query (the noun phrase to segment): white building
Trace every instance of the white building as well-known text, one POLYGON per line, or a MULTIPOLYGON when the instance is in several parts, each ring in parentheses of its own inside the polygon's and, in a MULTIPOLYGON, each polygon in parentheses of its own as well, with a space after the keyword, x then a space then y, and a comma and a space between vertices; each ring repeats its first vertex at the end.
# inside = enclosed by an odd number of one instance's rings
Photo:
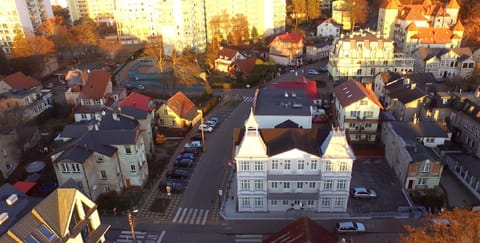
POLYGON ((319 37, 336 37, 340 36, 342 26, 334 21, 332 18, 329 18, 317 26, 317 31, 316 36, 319 37))
POLYGON ((433 74, 435 78, 440 79, 459 77, 462 78, 467 78, 471 77, 475 68, 475 61, 472 52, 470 48, 427 48, 421 47, 416 50, 413 55, 416 60, 416 65, 415 70, 419 72, 428 72, 433 74))
POLYGON ((293 129, 260 129, 251 111, 244 130, 236 129, 234 137, 234 157, 237 169, 237 188, 238 208, 239 212, 272 212, 279 211, 284 212, 289 209, 309 210, 319 212, 345 212, 347 208, 352 166, 355 158, 343 131, 337 130, 330 131, 326 130, 304 129, 299 128, 293 129))
POLYGON ((0 15, 0 38, 0 46, 7 55, 11 53, 12 43, 17 33, 17 28, 23 35, 28 34, 33 34, 41 23, 48 19, 53 17, 53 12, 49 0, 2 0, 0 3, 1 14, 0 15))

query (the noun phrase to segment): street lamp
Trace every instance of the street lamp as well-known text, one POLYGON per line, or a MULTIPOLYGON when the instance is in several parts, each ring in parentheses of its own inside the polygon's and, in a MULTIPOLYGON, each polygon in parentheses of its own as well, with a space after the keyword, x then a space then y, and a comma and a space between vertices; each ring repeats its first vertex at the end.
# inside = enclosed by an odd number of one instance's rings
POLYGON ((202 139, 202 149, 204 153, 206 149, 205 141, 204 126, 203 128, 204 123, 203 112, 201 109, 197 109, 197 113, 201 115, 201 123, 200 127, 202 139))

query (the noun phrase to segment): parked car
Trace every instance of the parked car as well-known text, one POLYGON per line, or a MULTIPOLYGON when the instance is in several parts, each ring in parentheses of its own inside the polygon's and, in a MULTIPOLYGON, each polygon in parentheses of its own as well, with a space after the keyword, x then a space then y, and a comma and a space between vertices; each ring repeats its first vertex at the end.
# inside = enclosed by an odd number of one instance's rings
POLYGON ((188 168, 193 167, 194 161, 193 159, 183 158, 179 160, 177 160, 175 161, 174 165, 178 167, 183 167, 188 168))
POLYGON ((339 222, 336 224, 335 231, 338 233, 348 233, 365 232, 366 230, 366 228, 364 224, 359 222, 347 221, 343 222, 339 222))
POLYGON ((328 123, 329 120, 327 115, 321 115, 317 117, 312 119, 312 123, 328 123))
POLYGON ((212 117, 208 120, 211 121, 215 122, 215 124, 219 124, 220 122, 220 118, 216 117, 212 117))
POLYGON ((319 68, 318 71, 321 72, 328 72, 328 67, 327 66, 323 66, 319 68))
POLYGON ((166 180, 162 180, 159 185, 159 189, 166 192, 166 187, 169 186, 170 186, 170 191, 173 192, 182 192, 184 191, 186 186, 186 182, 181 180, 169 179, 164 179, 166 180))
POLYGON ((190 142, 185 144, 184 147, 185 148, 202 148, 202 142, 200 141, 192 141, 190 142))
POLYGON ((176 158, 177 161, 183 159, 188 159, 195 160, 195 156, 196 157, 194 153, 190 152, 183 152, 179 154, 178 154, 176 158))
POLYGON ((174 179, 185 180, 189 178, 191 174, 191 172, 189 169, 179 168, 175 168, 167 173, 167 179, 174 179))
POLYGON ((202 124, 200 125, 199 126, 199 130, 203 130, 205 132, 213 132, 213 128, 210 126, 206 124, 202 124))
POLYGON ((215 128, 216 124, 214 121, 210 121, 210 120, 206 122, 205 121, 205 125, 210 126, 212 129, 215 128))
POLYGON ((375 199, 377 195, 376 196, 376 192, 372 189, 368 189, 364 187, 354 187, 351 192, 351 196, 356 199, 363 198, 371 199, 375 199))
POLYGON ((196 134, 189 139, 192 141, 202 141, 202 135, 200 134, 196 134))
POLYGON ((136 88, 140 90, 144 90, 146 88, 142 85, 137 85, 136 88))
POLYGON ((310 70, 307 70, 307 74, 312 75, 319 75, 320 73, 316 70, 312 69, 308 69, 310 70))
POLYGON ((192 153, 197 157, 200 153, 200 149, 192 148, 184 148, 184 150, 180 153, 192 153))

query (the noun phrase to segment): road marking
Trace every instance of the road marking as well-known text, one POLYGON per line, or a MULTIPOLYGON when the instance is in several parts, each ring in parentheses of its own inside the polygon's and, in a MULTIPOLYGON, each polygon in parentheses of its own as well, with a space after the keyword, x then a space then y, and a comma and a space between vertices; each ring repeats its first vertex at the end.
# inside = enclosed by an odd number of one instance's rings
POLYGON ((178 223, 182 223, 183 222, 183 218, 184 218, 188 210, 187 208, 184 208, 181 216, 179 220, 178 219, 178 223))
POLYGON ((235 238, 235 242, 263 242, 263 237, 262 235, 250 234, 245 234, 241 235, 236 235, 235 238))
POLYGON ((196 220, 195 224, 200 224, 202 214, 204 211, 202 208, 199 212, 198 216, 196 220))
POLYGON ((163 239, 164 235, 165 237, 166 231, 164 231, 166 230, 162 231, 159 237, 156 242, 157 243, 161 243, 163 239))
POLYGON ((204 214, 204 216, 202 221, 202 225, 205 225, 208 217, 209 210, 206 210, 204 214))
POLYGON ((185 217, 185 221, 183 222, 179 222, 182 223, 187 223, 189 221, 189 217, 190 219, 192 212, 193 214, 193 210, 194 209, 190 208, 188 210, 187 216, 185 217))
POLYGON ((197 215, 198 211, 198 209, 194 209, 194 211, 191 219, 190 220, 189 224, 193 224, 197 215))
POLYGON ((173 220, 173 223, 175 223, 178 219, 179 216, 182 209, 183 208, 179 208, 177 211, 177 212, 173 220))

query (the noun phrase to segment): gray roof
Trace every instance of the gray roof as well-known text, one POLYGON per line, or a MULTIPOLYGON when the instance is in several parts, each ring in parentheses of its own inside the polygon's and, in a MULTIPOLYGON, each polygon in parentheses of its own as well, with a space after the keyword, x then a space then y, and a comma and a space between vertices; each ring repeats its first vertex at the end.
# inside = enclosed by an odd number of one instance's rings
POLYGON ((289 119, 288 119, 283 122, 276 125, 275 126, 274 128, 299 128, 299 124, 296 123, 289 119))
POLYGON ((448 156, 460 163, 467 171, 468 169, 468 174, 470 174, 478 179, 480 179, 480 158, 477 157, 472 155, 461 154, 457 154, 451 153, 452 154, 448 154, 448 156))
POLYGON ((8 219, 4 223, 0 224, 0 236, 7 232, 8 229, 24 216, 30 212, 34 207, 36 205, 40 202, 41 198, 36 198, 30 197, 20 191, 10 184, 6 183, 0 187, 0 213, 4 213, 4 212, 8 213, 8 219), (18 201, 11 206, 6 203, 5 199, 11 195, 17 193, 18 201))
POLYGON ((411 160, 410 163, 421 162, 427 160, 429 160, 433 162, 440 162, 442 161, 440 157, 439 157, 433 152, 432 148, 430 148, 420 144, 416 144, 418 145, 411 146, 407 146, 406 149, 412 158, 412 162, 411 160))
POLYGON ((69 138, 78 138, 87 132, 88 132, 88 125, 84 124, 67 124, 61 134, 62 137, 69 138))
POLYGON ((285 90, 274 88, 267 88, 260 89, 257 97, 254 111, 255 115, 279 115, 286 116, 290 115, 295 116, 311 116, 310 108, 311 102, 306 93, 304 89, 291 89, 285 90), (292 97, 292 91, 295 95, 295 98, 292 97), (285 97, 285 93, 287 93, 289 97, 285 97))
POLYGON ((267 197, 269 200, 318 200, 319 196, 319 194, 317 193, 269 193, 268 192, 267 197))
MULTIPOLYGON (((122 115, 118 113, 115 113, 117 118, 115 120, 113 112, 109 111, 104 115, 102 115, 102 119, 99 125, 100 130, 111 130, 136 129, 138 126, 138 121, 137 121, 126 116, 122 115)), ((123 113, 123 109, 122 107, 122 111, 123 113)))
POLYGON ((130 106, 123 106, 121 109, 121 113, 139 120, 142 120, 147 118, 148 112, 144 110, 140 109, 130 106))
POLYGON ((98 142, 107 145, 107 144, 122 145, 135 144, 136 142, 137 134, 137 130, 99 130, 97 131, 92 131, 92 138, 96 140, 96 142, 98 142))
POLYGON ((421 47, 417 49, 420 56, 423 60, 427 60, 433 57, 438 57, 438 58, 451 50, 452 51, 459 55, 458 60, 461 61, 473 56, 472 52, 469 48, 465 47, 461 48, 429 48, 421 47))
POLYGON ((397 134, 402 137, 402 138, 407 144, 411 143, 412 144, 417 142, 417 138, 425 137, 432 138, 448 138, 448 134, 446 130, 437 122, 424 120, 425 121, 419 121, 415 123, 414 122, 396 121, 390 121, 392 127, 397 134))
POLYGON ((322 180, 321 176, 319 175, 308 175, 294 174, 296 175, 288 174, 276 174, 278 175, 272 174, 268 174, 267 176, 267 180, 279 180, 298 181, 318 181, 322 180))

